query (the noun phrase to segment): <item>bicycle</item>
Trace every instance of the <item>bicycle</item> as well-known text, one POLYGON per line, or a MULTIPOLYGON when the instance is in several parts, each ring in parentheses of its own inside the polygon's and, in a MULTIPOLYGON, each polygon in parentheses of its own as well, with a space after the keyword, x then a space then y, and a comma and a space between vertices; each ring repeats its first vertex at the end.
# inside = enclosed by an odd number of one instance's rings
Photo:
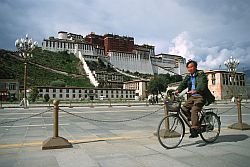
MULTIPOLYGON (((182 111, 181 105, 182 101, 180 97, 176 99, 178 100, 170 101, 166 101, 165 103, 165 107, 167 107, 166 111, 167 111, 166 115, 160 122, 157 131, 157 136, 159 141, 162 146, 168 149, 176 148, 182 141, 185 134, 185 124, 190 128, 191 128, 191 124, 189 120, 187 118, 182 111)), ((208 109, 202 109, 202 110, 199 114, 199 122, 201 126, 199 134, 203 141, 207 143, 212 143, 217 140, 219 136, 221 127, 221 123, 220 118, 216 113, 214 113, 212 108, 208 109)), ((174 94, 175 98, 177 97, 174 94)))

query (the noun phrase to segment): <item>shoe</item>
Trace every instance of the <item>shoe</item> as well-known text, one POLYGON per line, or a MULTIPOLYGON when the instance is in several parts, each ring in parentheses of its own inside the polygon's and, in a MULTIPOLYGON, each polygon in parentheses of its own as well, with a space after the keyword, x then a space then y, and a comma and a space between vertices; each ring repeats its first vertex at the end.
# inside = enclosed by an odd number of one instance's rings
POLYGON ((208 125, 201 125, 200 130, 201 133, 206 132, 207 126, 208 125))
POLYGON ((194 128, 190 128, 190 133, 192 134, 188 137, 190 138, 194 138, 198 137, 199 131, 199 130, 194 128))

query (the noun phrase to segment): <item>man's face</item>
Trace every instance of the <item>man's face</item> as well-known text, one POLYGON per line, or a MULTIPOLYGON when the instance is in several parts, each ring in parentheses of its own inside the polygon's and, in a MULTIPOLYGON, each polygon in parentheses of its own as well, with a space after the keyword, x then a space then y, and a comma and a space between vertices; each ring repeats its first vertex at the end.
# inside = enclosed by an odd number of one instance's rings
POLYGON ((196 70, 196 68, 193 63, 192 63, 188 64, 188 65, 187 69, 190 74, 194 74, 196 70))

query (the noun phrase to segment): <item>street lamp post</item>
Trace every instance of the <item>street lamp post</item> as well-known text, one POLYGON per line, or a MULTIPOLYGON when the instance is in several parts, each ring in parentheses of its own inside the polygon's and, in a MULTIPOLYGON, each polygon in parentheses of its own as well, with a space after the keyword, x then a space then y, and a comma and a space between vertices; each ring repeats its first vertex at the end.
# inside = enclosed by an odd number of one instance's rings
MULTIPOLYGON (((237 67, 239 65, 240 61, 236 59, 235 59, 231 56, 228 60, 224 62, 225 66, 229 69, 228 70, 231 74, 231 79, 233 88, 232 89, 232 95, 235 99, 235 79, 237 67)), ((241 98, 239 94, 238 93, 238 97, 236 101, 237 103, 238 122, 233 124, 228 127, 228 128, 242 130, 246 130, 250 129, 250 127, 249 125, 242 122, 241 104, 241 98)))
POLYGON ((231 80, 233 88, 232 89, 232 95, 234 98, 235 94, 234 88, 235 86, 235 77, 238 64, 239 66, 240 61, 236 59, 234 59, 231 55, 230 59, 229 59, 226 61, 224 63, 228 70, 231 75, 231 80))
POLYGON ((20 53, 19 56, 23 58, 24 64, 24 96, 21 102, 22 105, 23 103, 24 108, 25 108, 29 107, 27 105, 26 85, 27 85, 27 63, 32 56, 31 52, 33 51, 38 44, 36 41, 34 43, 30 37, 29 39, 27 34, 25 39, 22 38, 15 41, 15 45, 17 49, 20 53))

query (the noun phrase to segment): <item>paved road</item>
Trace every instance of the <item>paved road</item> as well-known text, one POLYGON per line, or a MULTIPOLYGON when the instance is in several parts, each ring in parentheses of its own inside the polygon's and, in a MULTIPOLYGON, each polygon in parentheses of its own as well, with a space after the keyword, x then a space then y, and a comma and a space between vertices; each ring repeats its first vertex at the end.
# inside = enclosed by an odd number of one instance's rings
MULTIPOLYGON (((0 109, 0 167, 15 166, 21 167, 26 166, 58 166, 62 167, 66 166, 103 167, 123 167, 177 166, 184 167, 192 166, 203 167, 210 166, 223 167, 221 166, 231 167, 235 166, 246 167, 250 166, 250 130, 243 131, 228 129, 227 126, 237 122, 237 113, 234 104, 220 104, 209 106, 218 108, 218 112, 222 121, 222 130, 219 138, 214 144, 206 145, 200 138, 192 139, 188 138, 189 134, 186 134, 179 148, 168 150, 164 149, 158 142, 157 138, 153 135, 160 120, 164 115, 161 106, 115 106, 111 107, 105 106, 96 107, 92 108, 88 107, 62 107, 59 116, 59 136, 66 138, 73 144, 73 148, 48 150, 41 150, 42 142, 53 135, 53 120, 51 108, 32 108, 28 109, 14 108, 8 108, 0 109), (65 112, 68 112, 75 115, 71 115, 65 112)), ((246 104, 242 107, 243 121, 250 124, 250 105, 246 104)))

